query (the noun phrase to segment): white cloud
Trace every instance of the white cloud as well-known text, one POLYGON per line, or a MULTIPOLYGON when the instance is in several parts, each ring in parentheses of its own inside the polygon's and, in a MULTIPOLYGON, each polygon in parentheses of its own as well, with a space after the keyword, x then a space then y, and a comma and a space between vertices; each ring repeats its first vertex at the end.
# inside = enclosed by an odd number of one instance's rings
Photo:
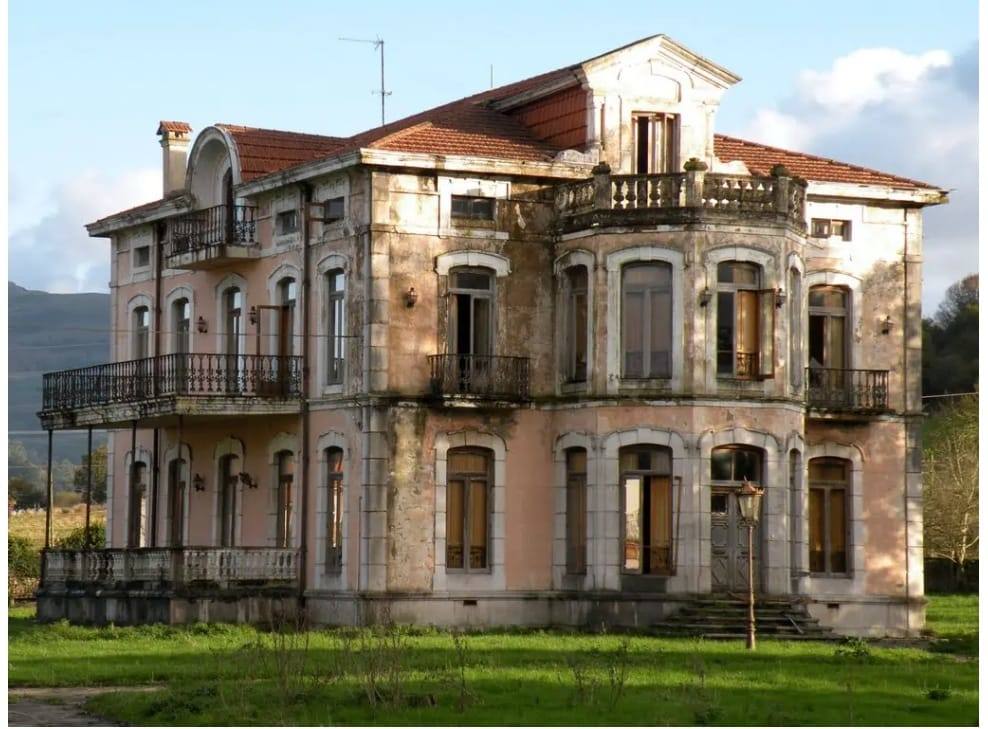
POLYGON ((927 209, 924 257, 924 313, 931 315, 949 285, 977 268, 977 45, 956 56, 939 49, 913 55, 891 48, 859 49, 835 60, 828 70, 802 70, 789 97, 774 107, 759 110, 739 136, 868 166, 920 180, 952 190, 950 205, 927 209))
POLYGON ((112 176, 93 171, 87 171, 58 185, 51 196, 46 213, 33 224, 23 226, 9 236, 9 279, 25 287, 61 293, 107 290, 110 274, 110 254, 107 238, 89 238, 84 225, 108 214, 156 199, 161 195, 160 171, 156 169, 139 169, 112 176))

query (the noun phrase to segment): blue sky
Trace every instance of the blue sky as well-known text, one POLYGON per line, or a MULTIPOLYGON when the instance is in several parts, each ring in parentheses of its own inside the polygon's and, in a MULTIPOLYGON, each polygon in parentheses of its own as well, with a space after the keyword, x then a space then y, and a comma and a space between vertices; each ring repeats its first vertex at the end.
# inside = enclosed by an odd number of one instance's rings
POLYGON ((370 46, 338 42, 338 36, 386 38, 389 120, 486 88, 492 63, 498 85, 577 61, 654 33, 665 33, 745 78, 725 95, 717 120, 718 130, 878 167, 957 189, 956 204, 928 214, 928 248, 950 258, 949 274, 928 270, 926 305, 932 308, 949 282, 976 267, 976 149, 965 149, 976 136, 977 3, 946 3, 932 12, 930 2, 599 3, 496 2, 488 6, 469 3, 175 2, 165 4, 110 2, 40 4, 17 1, 9 8, 10 277, 22 285, 53 290, 97 290, 105 287, 108 259, 103 241, 88 241, 81 226, 87 219, 149 199, 157 192, 160 151, 154 134, 158 119, 184 119, 197 130, 218 121, 329 134, 350 134, 378 123, 377 58, 370 46), (936 153, 917 154, 919 138, 931 123, 938 126, 936 153), (47 261, 68 251, 71 270, 55 276, 47 261))

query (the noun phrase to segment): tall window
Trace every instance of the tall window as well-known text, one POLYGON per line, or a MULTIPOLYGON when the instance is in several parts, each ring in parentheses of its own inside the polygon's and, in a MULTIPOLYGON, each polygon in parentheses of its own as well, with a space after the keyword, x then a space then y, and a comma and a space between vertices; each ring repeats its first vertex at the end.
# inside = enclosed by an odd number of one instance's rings
POLYGON ((831 458, 817 458, 809 461, 809 565, 811 573, 824 574, 845 574, 849 571, 847 550, 849 463, 843 459, 831 458))
POLYGON ((183 530, 184 522, 186 483, 186 462, 181 459, 172 459, 168 465, 168 474, 167 519, 169 528, 168 533, 168 545, 173 547, 182 546, 183 542, 183 530))
POLYGON ((567 298, 566 311, 565 352, 565 374, 568 382, 586 382, 588 373, 588 274, 586 266, 572 266, 566 270, 567 298))
POLYGON ((342 568, 343 546, 342 528, 343 500, 343 452, 341 448, 334 447, 326 449, 327 476, 326 542, 326 571, 332 573, 339 573, 342 568))
POLYGON ((585 574, 587 566, 587 451, 582 448, 571 448, 566 451, 566 570, 568 574, 585 574))
POLYGON ((453 270, 450 277, 450 315, 449 330, 451 334, 451 351, 461 355, 479 355, 484 356, 492 354, 493 342, 493 276, 487 269, 470 269, 453 270))
POLYGON ((132 466, 131 472, 128 545, 132 547, 147 547, 146 523, 147 519, 147 464, 141 461, 135 461, 132 466))
POLYGON ((288 548, 293 545, 292 532, 292 517, 294 466, 294 454, 290 451, 281 451, 276 454, 277 476, 276 537, 276 546, 280 548, 288 548))
POLYGON ((148 357, 150 353, 150 314, 149 307, 144 306, 133 309, 133 359, 142 359, 148 357))
POLYGON ((345 329, 346 325, 345 304, 345 278, 343 270, 337 269, 328 272, 325 276, 327 295, 327 384, 337 384, 342 383, 346 348, 345 329))
POLYGON ((763 479, 761 450, 752 447, 731 445, 715 448, 711 453, 711 480, 718 482, 730 482, 736 484, 742 484, 745 480, 759 485, 763 479))
POLYGON ((460 448, 449 450, 447 459, 446 550, 446 570, 469 571, 486 571, 490 568, 489 553, 489 536, 492 458, 490 451, 483 449, 460 448))
POLYGON ((798 388, 802 385, 803 363, 802 299, 802 278, 798 269, 791 268, 789 274, 789 309, 790 345, 789 360, 790 382, 793 388, 798 388))
POLYGON ((172 307, 173 335, 173 351, 176 353, 187 353, 191 351, 191 306, 188 298, 182 298, 173 302, 172 307))
POLYGON ((624 572, 642 574, 669 574, 672 570, 672 524, 671 453, 668 449, 656 446, 642 445, 622 447, 619 456, 623 519, 623 543, 622 566, 624 572))
POLYGON ((637 114, 633 116, 635 155, 635 172, 639 174, 678 172, 678 116, 673 114, 654 113, 656 114, 637 114))
POLYGON ((235 286, 225 290, 223 295, 226 355, 237 355, 241 353, 241 340, 243 333, 243 296, 241 290, 235 286))
POLYGON ((845 369, 847 365, 847 355, 848 293, 846 289, 830 286, 815 286, 810 289, 809 298, 809 360, 811 368, 845 369))
POLYGON ((761 267, 755 264, 732 261, 717 264, 717 374, 722 377, 753 378, 774 376, 775 291, 761 289, 761 267))
POLYGON ((217 515, 219 538, 219 547, 230 547, 235 546, 235 532, 240 466, 240 458, 235 455, 226 455, 221 458, 219 466, 218 499, 218 511, 217 515))
POLYGON ((672 266, 667 263, 639 263, 625 266, 622 272, 622 334, 623 376, 627 378, 662 378, 671 376, 672 324, 672 266))
POLYGON ((278 303, 280 307, 279 313, 277 347, 275 353, 279 356, 291 356, 294 352, 294 328, 297 293, 297 285, 295 279, 290 277, 279 280, 277 287, 278 303))

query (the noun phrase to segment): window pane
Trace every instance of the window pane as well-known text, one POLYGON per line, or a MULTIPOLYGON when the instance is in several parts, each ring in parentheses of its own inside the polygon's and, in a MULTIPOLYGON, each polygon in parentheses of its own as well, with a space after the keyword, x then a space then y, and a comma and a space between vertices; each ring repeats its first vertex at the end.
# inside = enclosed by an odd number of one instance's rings
POLYGON ((831 489, 829 493, 830 509, 830 572, 841 573, 847 571, 846 537, 846 492, 842 489, 831 489))
POLYGON ((732 479, 733 471, 733 454, 731 450, 727 449, 715 449, 711 455, 711 479, 724 481, 732 479))
POLYGON ((446 567, 460 569, 464 567, 463 557, 464 503, 464 496, 465 486, 463 480, 450 480, 447 485, 446 548, 446 567))
MULTIPOLYGON (((586 568, 586 489, 585 472, 571 472, 567 480, 566 501, 566 541, 567 553, 566 557, 567 573, 583 573, 586 568)), ((585 455, 582 450, 574 452, 585 455)))
POLYGON ((846 349, 845 336, 845 319, 842 317, 836 317, 832 316, 827 318, 830 338, 828 356, 825 366, 842 370, 845 366, 845 353, 846 349))
POLYGON ((586 452, 583 448, 572 448, 567 451, 567 472, 570 474, 586 474, 587 457, 586 452))
POLYGON ((745 479, 757 483, 761 481, 760 455, 757 451, 745 449, 738 449, 734 451, 735 455, 735 473, 734 480, 741 481, 745 479))
POLYGON ((734 374, 734 364, 733 360, 735 320, 734 313, 734 292, 719 292, 717 296, 717 374, 734 374))
POLYGON ((342 465, 343 451, 338 448, 331 448, 327 450, 327 467, 328 471, 338 473, 342 472, 342 465))
POLYGON ((649 522, 648 537, 649 559, 649 573, 664 573, 670 569, 671 524, 671 491, 668 477, 649 477, 649 522))
POLYGON ((575 291, 585 291, 587 288, 588 275, 586 266, 580 265, 576 265, 568 268, 567 273, 570 288, 575 291))
POLYGON ((726 514, 728 510, 728 494, 721 492, 719 493, 715 492, 711 494, 711 499, 710 512, 716 514, 726 514))
POLYGON ((624 351, 624 375, 628 377, 640 377, 644 375, 643 366, 644 362, 643 358, 644 294, 625 291, 624 298, 622 334, 622 344, 624 351))
POLYGON ((574 292, 571 298, 571 304, 570 308, 571 318, 570 335, 572 343, 572 367, 571 378, 575 381, 581 381, 586 380, 587 364, 587 296, 584 290, 583 292, 574 292))
POLYGON ((671 292, 658 293, 652 292, 651 297, 651 330, 650 334, 651 350, 649 375, 653 377, 667 377, 671 375, 671 349, 672 331, 671 292))
POLYGON ((488 462, 487 457, 483 452, 459 449, 455 449, 448 452, 448 467, 449 473, 456 475, 471 474, 477 474, 486 475, 488 462))
POLYGON ((472 353, 479 355, 489 355, 492 351, 491 332, 490 328, 491 318, 490 300, 482 297, 473 297, 474 329, 474 339, 472 353))
POLYGON ((641 509, 642 487, 641 478, 636 476, 624 478, 624 502, 625 506, 624 527, 625 534, 624 553, 624 569, 630 571, 641 571, 641 559, 641 509))
POLYGON ((809 559, 811 572, 826 572, 824 539, 825 531, 825 490, 810 488, 809 493, 809 559))
POLYGON ((846 482, 847 476, 847 463, 842 460, 834 458, 815 458, 809 461, 809 481, 825 481, 841 483, 846 482))
POLYGON ((482 569, 487 567, 488 522, 487 501, 487 483, 483 480, 470 480, 469 508, 471 513, 470 520, 470 569, 482 569))
POLYGON ((454 287, 462 289, 489 290, 491 285, 489 274, 475 271, 460 271, 454 273, 454 287))
POLYGON ((624 285, 634 287, 654 287, 664 283, 668 283, 668 279, 663 275, 662 266, 651 264, 646 265, 628 265, 623 268, 624 285))

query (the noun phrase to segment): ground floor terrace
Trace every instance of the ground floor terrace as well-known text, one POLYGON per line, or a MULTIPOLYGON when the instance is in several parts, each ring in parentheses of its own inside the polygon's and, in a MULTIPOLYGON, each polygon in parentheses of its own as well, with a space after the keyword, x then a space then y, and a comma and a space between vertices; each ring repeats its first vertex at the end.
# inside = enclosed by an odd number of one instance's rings
POLYGON ((310 619, 333 625, 383 620, 444 625, 588 625, 608 623, 647 627, 699 596, 745 594, 750 557, 759 596, 800 601, 815 618, 843 633, 914 634, 923 627, 921 484, 912 453, 916 426, 901 417, 883 416, 850 422, 807 419, 804 408, 786 403, 585 403, 572 407, 486 408, 392 402, 379 405, 316 408, 308 415, 206 419, 112 432, 106 550, 86 553, 47 552, 39 606, 40 617, 123 622, 261 619, 266 611, 288 609, 303 599, 310 619), (748 482, 764 488, 760 517, 749 544, 736 493, 748 482))

